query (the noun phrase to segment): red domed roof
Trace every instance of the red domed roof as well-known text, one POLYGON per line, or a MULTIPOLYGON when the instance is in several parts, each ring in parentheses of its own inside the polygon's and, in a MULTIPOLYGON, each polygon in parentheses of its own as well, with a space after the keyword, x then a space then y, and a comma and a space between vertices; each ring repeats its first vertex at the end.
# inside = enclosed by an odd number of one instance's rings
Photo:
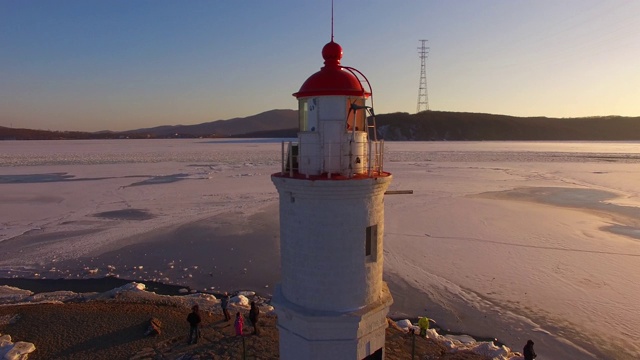
POLYGON ((340 62, 343 53, 340 45, 332 41, 323 46, 322 53, 325 66, 317 72, 309 77, 303 84, 298 92, 293 94, 296 98, 312 96, 334 95, 363 96, 367 97, 371 94, 365 91, 359 79, 353 74, 340 66, 340 62))

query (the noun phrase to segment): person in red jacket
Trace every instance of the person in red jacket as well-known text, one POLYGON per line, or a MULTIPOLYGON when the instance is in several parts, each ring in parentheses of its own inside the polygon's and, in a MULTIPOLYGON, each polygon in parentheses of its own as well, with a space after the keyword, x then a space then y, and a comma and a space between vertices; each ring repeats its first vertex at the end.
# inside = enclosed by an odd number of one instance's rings
POLYGON ((237 312, 236 315, 235 323, 234 323, 236 335, 238 336, 242 336, 243 334, 244 319, 243 318, 240 312, 237 312))

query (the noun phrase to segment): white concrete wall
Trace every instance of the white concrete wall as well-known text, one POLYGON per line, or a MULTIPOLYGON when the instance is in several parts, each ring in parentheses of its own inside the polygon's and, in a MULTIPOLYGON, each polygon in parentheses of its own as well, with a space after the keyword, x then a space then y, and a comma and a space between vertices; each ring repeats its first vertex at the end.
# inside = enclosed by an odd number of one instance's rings
POLYGON ((386 317, 392 299, 387 287, 383 282, 380 300, 358 311, 339 313, 318 312, 302 308, 289 302, 282 296, 281 287, 277 288, 273 298, 273 302, 278 316, 278 323, 280 338, 280 358, 284 360, 295 359, 313 359, 360 360, 380 349, 384 349, 385 341, 386 317))
POLYGON ((319 108, 319 127, 321 130, 322 146, 323 172, 332 173, 341 173, 345 170, 341 166, 343 151, 342 145, 344 142, 343 135, 346 131, 347 100, 347 96, 323 96, 318 98, 319 108))
POLYGON ((345 122, 345 129, 346 127, 346 118, 348 110, 349 110, 347 106, 348 102, 348 96, 317 96, 318 102, 318 108, 319 110, 318 115, 319 121, 328 120, 340 120, 345 122))
POLYGON ((367 132, 349 132, 343 135, 345 139, 344 144, 345 144, 342 159, 342 174, 348 176, 354 174, 361 174, 366 172, 368 161, 368 139, 367 132))
POLYGON ((314 131, 312 132, 302 132, 298 133, 299 141, 299 156, 298 160, 299 168, 299 172, 306 175, 317 175, 321 174, 322 168, 322 164, 320 136, 319 132, 314 131))
POLYGON ((344 119, 342 120, 322 120, 320 123, 322 142, 322 153, 323 173, 331 173, 338 174, 343 173, 345 169, 342 166, 342 161, 344 145, 343 136, 346 132, 344 119))
POLYGON ((382 286, 384 215, 384 193, 391 181, 391 177, 339 180, 319 180, 315 181, 273 176, 272 179, 280 195, 280 232, 282 292, 286 299, 304 308, 328 311, 347 311, 360 308, 376 301, 380 297, 382 286), (365 255, 366 227, 378 224, 377 253, 375 262, 368 262, 365 255))
POLYGON ((359 359, 357 356, 357 339, 338 341, 311 342, 299 337, 283 328, 279 328, 280 335, 280 359, 294 359, 323 360, 329 359, 336 360, 352 360, 359 359))

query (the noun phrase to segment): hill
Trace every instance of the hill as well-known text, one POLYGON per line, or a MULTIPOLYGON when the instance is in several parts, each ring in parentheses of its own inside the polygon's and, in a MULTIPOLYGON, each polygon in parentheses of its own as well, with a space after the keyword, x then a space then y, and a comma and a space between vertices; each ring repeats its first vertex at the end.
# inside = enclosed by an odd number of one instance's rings
POLYGON ((266 134, 258 137, 272 137, 274 132, 286 135, 291 133, 295 136, 298 120, 297 110, 271 110, 248 117, 214 121, 193 125, 170 125, 116 132, 112 131, 88 132, 35 130, 29 129, 0 127, 0 140, 65 140, 88 139, 128 139, 177 138, 202 138, 237 137, 252 137, 256 134, 266 134))
POLYGON ((138 137, 143 134, 147 134, 151 137, 161 138, 178 137, 236 137, 245 135, 252 133, 275 131, 286 129, 297 128, 298 124, 298 120, 297 111, 291 110, 272 110, 248 117, 214 121, 195 125, 162 126, 151 128, 133 130, 121 132, 124 135, 132 135, 138 137))
MULTIPOLYGON (((409 141, 443 141, 466 140, 473 141, 506 140, 543 140, 556 141, 560 140, 607 141, 621 140, 629 141, 640 140, 640 117, 628 117, 614 116, 571 118, 519 117, 491 114, 436 111, 426 111, 416 114, 400 113, 380 114, 376 118, 379 137, 386 140, 409 141)), ((298 122, 297 110, 270 110, 253 116, 214 121, 195 125, 170 125, 116 132, 107 131, 90 133, 86 132, 33 130, 0 127, 0 140, 44 140, 69 139, 159 138, 240 137, 268 138, 296 137, 298 122)))
POLYGON ((423 141, 452 140, 470 140, 474 141, 491 140, 549 140, 553 141, 564 140, 640 140, 640 117, 623 117, 617 116, 570 118, 524 117, 477 113, 468 113, 433 111, 427 111, 416 114, 397 113, 378 115, 376 120, 379 135, 386 140, 419 140, 423 141))

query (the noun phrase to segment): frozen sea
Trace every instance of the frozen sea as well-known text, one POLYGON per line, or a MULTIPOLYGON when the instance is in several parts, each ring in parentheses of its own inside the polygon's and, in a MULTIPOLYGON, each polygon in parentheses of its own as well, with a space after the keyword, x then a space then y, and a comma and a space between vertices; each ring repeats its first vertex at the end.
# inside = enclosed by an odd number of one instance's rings
MULTIPOLYGON (((395 300, 391 313, 395 317, 429 315, 444 329, 497 339, 515 350, 521 349, 529 338, 535 340, 538 359, 640 359, 640 142, 386 142, 385 147, 385 169, 393 174, 392 190, 414 190, 412 195, 388 195, 385 200, 385 276, 395 300)), ((249 289, 268 295, 279 277, 277 194, 269 175, 280 170, 280 140, 249 139, 225 140, 0 141, 0 277, 79 278, 113 275, 131 279, 151 279, 214 291, 249 289)))

